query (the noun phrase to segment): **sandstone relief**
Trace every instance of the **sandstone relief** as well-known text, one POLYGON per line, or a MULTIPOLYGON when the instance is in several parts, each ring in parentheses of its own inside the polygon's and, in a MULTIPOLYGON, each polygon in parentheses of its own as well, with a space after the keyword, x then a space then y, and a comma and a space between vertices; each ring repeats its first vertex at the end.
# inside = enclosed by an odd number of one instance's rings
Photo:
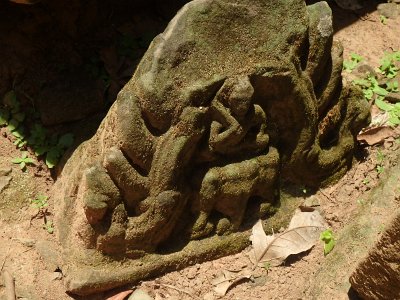
POLYGON ((181 9, 162 34, 154 39, 132 78, 122 90, 94 137, 80 146, 68 161, 55 187, 54 197, 57 208, 56 225, 64 251, 63 256, 68 290, 82 294, 106 289, 189 264, 238 251, 247 245, 246 235, 241 232, 251 210, 252 220, 266 216, 279 201, 280 182, 290 182, 312 186, 318 186, 340 176, 351 166, 356 135, 369 119, 368 108, 359 91, 341 86, 342 48, 332 40, 332 15, 325 1, 307 7, 303 0, 275 1, 251 0, 194 0, 181 9), (115 266, 122 263, 124 271, 116 271, 115 266))

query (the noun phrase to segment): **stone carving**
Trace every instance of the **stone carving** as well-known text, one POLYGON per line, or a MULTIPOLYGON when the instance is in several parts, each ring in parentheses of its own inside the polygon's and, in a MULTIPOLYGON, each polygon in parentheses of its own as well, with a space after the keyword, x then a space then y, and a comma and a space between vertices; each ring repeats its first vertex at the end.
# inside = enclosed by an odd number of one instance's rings
POLYGON ((279 197, 279 181, 283 180, 315 186, 339 176, 350 167, 355 143, 354 135, 368 122, 368 107, 362 101, 359 91, 343 88, 341 83, 342 47, 332 41, 331 11, 325 2, 306 7, 303 0, 280 1, 246 0, 195 0, 184 6, 170 23, 164 33, 155 38, 130 81, 123 89, 93 138, 79 147, 68 161, 56 186, 57 226, 65 252, 65 264, 78 269, 84 265, 100 269, 122 259, 134 275, 119 274, 105 279, 92 270, 70 277, 68 285, 72 292, 86 293, 119 285, 154 273, 183 266, 183 261, 191 263, 240 250, 247 244, 244 235, 235 234, 244 224, 246 211, 256 212, 253 219, 263 216, 279 197), (217 237, 225 235, 231 243, 227 248, 227 241, 217 237), (174 251, 180 253, 180 258, 173 256, 174 251))

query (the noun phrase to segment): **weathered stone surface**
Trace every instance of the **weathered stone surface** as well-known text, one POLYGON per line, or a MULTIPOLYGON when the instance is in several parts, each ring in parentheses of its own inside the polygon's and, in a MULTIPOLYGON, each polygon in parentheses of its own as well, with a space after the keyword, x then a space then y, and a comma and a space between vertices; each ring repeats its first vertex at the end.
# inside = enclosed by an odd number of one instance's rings
POLYGON ((5 167, 7 168, 2 167, 4 168, 0 168, 0 176, 5 176, 9 175, 12 171, 11 167, 5 167))
POLYGON ((397 17, 398 17, 400 11, 398 5, 395 3, 382 3, 378 5, 377 8, 380 14, 388 18, 394 19, 397 17))
POLYGON ((367 258, 361 262, 350 278, 350 282, 352 286, 363 299, 398 299, 400 296, 400 211, 399 213, 390 224, 388 229, 383 233, 380 239, 371 250, 367 258))
MULTIPOLYGON (((363 194, 362 200, 364 204, 359 206, 356 211, 351 213, 352 217, 346 223, 343 229, 335 233, 336 241, 336 245, 332 252, 324 258, 323 263, 315 266, 313 273, 303 290, 302 299, 353 299, 349 294, 351 286, 349 280, 350 277, 357 267, 358 263, 364 260, 368 256, 368 252, 379 238, 382 233, 382 228, 387 228, 392 220, 399 214, 400 175, 400 165, 398 164, 391 168, 387 169, 380 179, 380 184, 371 190, 363 194)), ((347 192, 344 188, 337 197, 341 199, 347 196, 347 192)), ((400 156, 399 150, 397 153, 397 161, 400 156)), ((388 297, 384 299, 397 299, 388 297)))
POLYGON ((389 101, 393 103, 397 103, 400 102, 400 97, 399 93, 394 93, 393 92, 389 93, 389 94, 385 96, 385 100, 389 101))
POLYGON ((52 125, 79 120, 83 118, 102 111, 105 105, 101 89, 96 85, 100 84, 85 76, 79 75, 75 72, 47 84, 47 85, 43 87, 38 97, 38 105, 42 123, 46 125, 52 125), (69 80, 65 81, 65 78, 70 78, 69 80))
POLYGON ((56 271, 57 269, 60 265, 60 256, 58 252, 58 249, 56 249, 53 243, 48 241, 42 240, 40 240, 36 242, 35 247, 38 253, 40 254, 47 269, 52 272, 56 271))
MULTIPOLYGON (((252 221, 275 210, 273 206, 279 198, 279 181, 284 180, 315 186, 340 176, 351 166, 356 133, 368 122, 368 109, 359 91, 341 87, 342 47, 332 42, 332 22, 330 9, 325 2, 306 7, 303 0, 280 1, 246 0, 241 1, 195 0, 183 7, 160 36, 154 39, 131 80, 123 89, 94 137, 79 147, 67 163, 55 187, 56 219, 59 238, 65 249, 64 257, 68 290, 82 294, 109 288, 207 259, 238 251, 248 244, 246 229, 252 221), (122 260, 125 264, 121 270, 116 270, 122 260)), ((280 219, 269 218, 279 228, 280 219)))
POLYGON ((12 177, 8 175, 10 174, 12 170, 10 167, 5 168, 1 168, 0 166, 0 193, 6 188, 7 188, 12 178, 12 177))

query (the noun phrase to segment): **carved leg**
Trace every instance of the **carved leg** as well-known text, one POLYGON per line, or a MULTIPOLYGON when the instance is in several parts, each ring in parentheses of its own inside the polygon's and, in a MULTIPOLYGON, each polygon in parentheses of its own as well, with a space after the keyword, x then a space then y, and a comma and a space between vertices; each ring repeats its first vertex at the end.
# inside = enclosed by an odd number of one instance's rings
POLYGON ((97 249, 101 251, 106 254, 113 255, 122 255, 126 252, 125 235, 126 231, 127 215, 123 204, 119 204, 114 210, 111 217, 111 225, 107 231, 104 235, 100 235, 97 240, 97 249))
POLYGON ((121 201, 120 194, 114 183, 108 175, 105 169, 99 165, 97 165, 85 170, 83 177, 83 183, 84 187, 83 196, 84 209, 86 217, 89 223, 93 225, 101 221, 104 217, 107 211, 112 211, 121 201))
POLYGON ((121 192, 125 203, 129 209, 134 209, 137 214, 140 213, 138 207, 139 203, 147 197, 149 193, 148 188, 148 178, 140 175, 128 161, 120 150, 114 147, 110 149, 108 153, 105 155, 103 165, 107 169, 108 173, 121 192))
POLYGON ((141 110, 139 106, 139 99, 124 89, 120 92, 128 94, 120 98, 116 105, 115 134, 119 143, 119 147, 127 156, 134 163, 144 170, 149 171, 151 166, 156 143, 156 139, 148 129, 143 119, 141 110))
POLYGON ((199 205, 198 210, 199 210, 197 218, 193 226, 191 236, 193 238, 198 238, 209 235, 213 229, 213 225, 208 219, 211 212, 217 199, 219 192, 219 187, 221 179, 218 173, 217 169, 210 169, 206 174, 203 179, 199 193, 199 205))
POLYGON ((174 191, 165 191, 154 197, 150 197, 146 199, 150 207, 142 214, 137 217, 129 217, 126 234, 127 249, 131 251, 137 250, 154 251, 158 244, 168 238, 179 216, 174 211, 181 211, 187 201, 181 193, 174 191))
MULTIPOLYGON (((186 204, 188 198, 181 191, 185 190, 185 173, 187 166, 190 162, 198 142, 202 136, 205 125, 203 122, 203 116, 207 113, 205 109, 188 107, 183 111, 179 122, 166 133, 158 139, 158 141, 148 179, 152 183, 149 189, 149 196, 143 201, 142 210, 140 215, 129 218, 129 222, 126 237, 129 249, 136 249, 148 251, 152 251, 156 248, 158 244, 166 240, 172 231, 186 204)), ((135 174, 129 173, 131 177, 140 178, 135 174)))

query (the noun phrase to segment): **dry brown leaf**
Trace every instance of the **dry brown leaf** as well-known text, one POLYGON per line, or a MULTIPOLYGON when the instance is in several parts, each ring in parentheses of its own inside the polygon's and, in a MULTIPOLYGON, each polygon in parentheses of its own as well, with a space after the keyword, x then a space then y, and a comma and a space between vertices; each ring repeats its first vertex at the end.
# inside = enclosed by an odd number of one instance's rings
POLYGON ((251 277, 251 275, 249 271, 242 273, 233 272, 225 270, 223 270, 221 274, 212 280, 212 284, 214 285, 214 291, 220 296, 225 296, 228 290, 234 285, 238 283, 243 280, 252 278, 251 277))
POLYGON ((249 257, 251 261, 254 265, 256 265, 258 260, 263 254, 265 250, 268 246, 274 239, 274 235, 267 236, 263 228, 261 219, 253 226, 252 231, 252 233, 250 237, 251 243, 252 241, 253 251, 250 252, 250 256, 249 257))
POLYGON ((395 131, 391 128, 387 126, 378 126, 380 127, 368 128, 358 135, 357 138, 358 141, 364 142, 369 145, 373 145, 381 143, 387 138, 395 136, 395 131))
POLYGON ((297 209, 289 224, 288 229, 292 229, 297 227, 310 226, 314 226, 323 228, 328 226, 324 218, 320 215, 319 211, 315 210, 316 209, 308 210, 311 208, 309 208, 305 211, 301 209, 297 209))
POLYGON ((117 294, 106 299, 107 300, 123 300, 134 291, 132 290, 126 290, 128 291, 124 291, 117 294))
POLYGON ((301 253, 313 247, 319 238, 320 232, 328 227, 325 221, 319 213, 318 211, 302 211, 298 209, 292 219, 287 230, 280 234, 267 236, 263 231, 261 220, 260 220, 253 226, 251 238, 253 246, 253 251, 254 267, 261 265, 263 263, 268 263, 272 266, 277 266, 284 262, 284 261, 289 255, 301 253))

